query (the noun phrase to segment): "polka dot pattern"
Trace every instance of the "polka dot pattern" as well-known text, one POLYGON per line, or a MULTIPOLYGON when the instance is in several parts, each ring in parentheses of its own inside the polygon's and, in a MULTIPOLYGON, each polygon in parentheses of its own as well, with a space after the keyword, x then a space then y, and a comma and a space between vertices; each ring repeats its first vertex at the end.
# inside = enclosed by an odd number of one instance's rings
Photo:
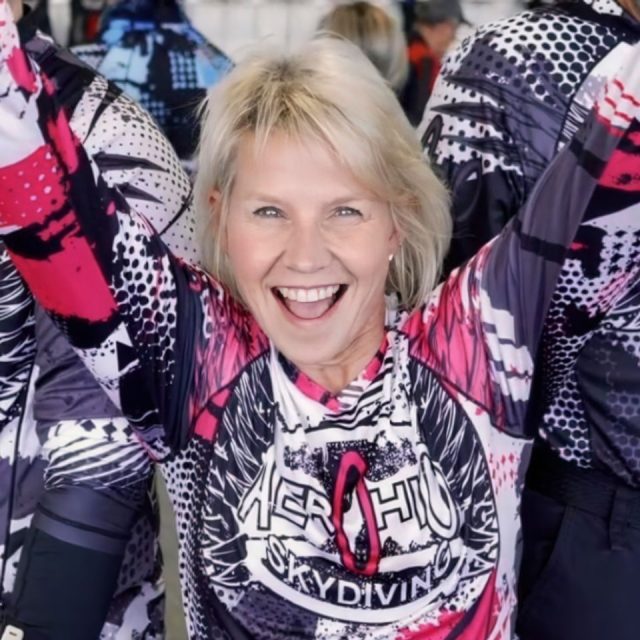
MULTIPOLYGON (((163 233, 163 238, 176 254, 193 261, 197 259, 193 210, 191 206, 191 185, 174 151, 151 118, 115 87, 60 52, 48 39, 39 36, 25 45, 39 61, 68 107, 71 128, 107 184, 129 208, 134 209, 146 218, 146 224, 163 233)), ((152 474, 149 457, 135 437, 130 450, 126 445, 134 435, 125 420, 84 420, 75 425, 67 422, 64 429, 51 429, 59 434, 31 449, 31 431, 36 441, 36 428, 29 412, 22 413, 32 403, 18 392, 17 382, 23 383, 22 371, 16 371, 15 381, 8 370, 4 382, 13 387, 15 403, 10 403, 11 415, 23 420, 19 455, 30 461, 31 476, 27 477, 21 470, 17 477, 19 491, 33 490, 32 479, 43 479, 44 454, 51 453, 45 479, 50 488, 76 482, 85 486, 94 486, 87 464, 100 479, 94 485, 102 490, 108 485, 123 500, 138 502, 145 493, 145 508, 134 525, 119 577, 118 588, 110 607, 101 638, 143 639, 153 640, 164 635, 161 561, 157 544, 158 523, 155 504, 139 481, 152 474), (74 434, 73 447, 60 439, 63 432, 74 434), (114 448, 105 459, 105 451, 110 447, 114 448)), ((46 212, 57 209, 64 198, 52 163, 55 157, 45 148, 40 156, 34 156, 28 170, 29 176, 19 174, 10 189, 4 189, 23 210, 46 216, 46 212)), ((80 351, 93 364, 102 363, 105 371, 118 372, 118 345, 131 343, 120 326, 97 348, 80 351)), ((10 331, 24 343, 19 350, 31 375, 34 355, 33 317, 22 317, 30 307, 18 297, 7 294, 4 302, 15 304, 22 331, 10 331)), ((19 499, 9 519, 15 517, 21 529, 28 527, 35 503, 25 512, 19 499)), ((73 379, 79 385, 82 378, 72 376, 73 365, 85 372, 82 363, 65 354, 70 361, 59 384, 63 385, 73 379)), ((6 273, 2 283, 13 291, 25 289, 12 268, 13 276, 6 273)), ((7 441, 8 431, 4 428, 0 440, 0 462, 5 451, 15 451, 17 446, 7 441)), ((100 381, 106 383, 114 401, 118 396, 118 380, 105 377, 100 381)), ((11 590, 13 565, 5 573, 5 590, 11 590)), ((10 543, 18 551, 24 534, 10 543)), ((150 329, 142 313, 140 319, 141 330, 150 329)), ((5 267, 8 255, 3 250, 0 266, 5 267)), ((156 450, 166 457, 166 451, 156 442, 156 450)), ((0 334, 10 327, 2 323, 0 334)), ((83 399, 89 395, 95 393, 92 387, 83 399)), ((35 499, 41 492, 31 491, 35 499)), ((9 400, 3 394, 3 404, 9 400)))
POLYGON ((120 191, 137 213, 145 217, 156 231, 162 233, 162 237, 172 252, 190 262, 196 262, 199 254, 195 231, 196 227, 194 209, 191 204, 192 188, 189 179, 183 170, 180 161, 167 140, 153 120, 132 100, 107 83, 103 78, 97 75, 79 102, 74 115, 74 129, 85 142, 85 146, 108 185, 120 191), (95 125, 94 119, 97 108, 104 110, 99 126, 95 125))
POLYGON ((613 50, 620 40, 633 37, 622 29, 593 23, 578 15, 573 15, 570 8, 550 7, 542 11, 524 12, 510 18, 482 26, 446 59, 438 82, 419 130, 421 135, 436 116, 442 117, 443 127, 439 143, 432 154, 438 166, 450 161, 460 165, 476 158, 481 158, 483 173, 493 173, 499 168, 510 172, 526 185, 520 193, 523 198, 555 153, 562 140, 563 121, 577 92, 590 76, 597 64, 613 50))
POLYGON ((638 286, 625 293, 628 281, 637 271, 637 261, 640 257, 640 235, 622 224, 602 223, 582 226, 576 239, 577 247, 588 247, 600 258, 595 262, 581 259, 581 248, 571 253, 565 261, 551 305, 542 343, 542 383, 546 408, 538 433, 565 459, 583 467, 604 466, 627 482, 640 486, 640 398, 637 394, 638 377, 637 373, 640 362, 640 334, 637 317, 638 303, 638 286))
MULTIPOLYGON (((557 3, 482 26, 448 57, 419 131, 430 144, 431 157, 460 195, 454 201, 456 232, 462 237, 488 227, 497 233, 496 222, 503 224, 515 215, 550 162, 583 123, 607 79, 625 62, 628 49, 638 40, 638 33, 615 0, 577 0, 557 3), (427 132, 433 121, 443 128, 435 145, 427 132), (476 161, 474 174, 467 170, 476 161)), ((548 320, 542 349, 544 416, 539 432, 564 458, 581 466, 604 466, 629 482, 640 483, 633 431, 640 433, 631 399, 633 366, 622 366, 625 352, 636 363, 638 356, 629 318, 615 328, 578 332, 582 319, 594 325, 619 292, 614 289, 607 291, 604 284, 611 273, 624 273, 626 259, 636 251, 635 239, 618 230, 616 238, 604 240, 596 275, 574 255, 564 264, 548 320), (599 299, 600 305, 585 306, 581 301, 599 299), (597 347, 598 359, 585 357, 597 347), (596 381, 588 366, 598 373, 596 381)), ((481 245, 457 245, 467 258, 481 245)), ((617 303, 612 314, 619 317, 623 309, 617 303)), ((590 235, 586 243, 597 241, 590 235)))

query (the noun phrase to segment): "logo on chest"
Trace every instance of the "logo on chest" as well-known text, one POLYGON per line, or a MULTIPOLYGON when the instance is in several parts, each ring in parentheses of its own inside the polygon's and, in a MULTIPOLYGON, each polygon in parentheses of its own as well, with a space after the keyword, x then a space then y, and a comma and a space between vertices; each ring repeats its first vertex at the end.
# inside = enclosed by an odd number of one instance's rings
POLYGON ((280 414, 256 451, 239 445, 252 443, 262 432, 248 427, 239 439, 240 413, 228 414, 236 417, 234 439, 222 442, 210 470, 209 497, 203 509, 202 567, 216 594, 232 610, 238 602, 244 611, 254 601, 296 605, 313 615, 356 624, 394 624, 439 608, 445 600, 462 611, 480 596, 499 555, 497 516, 490 475, 480 440, 471 422, 431 375, 413 376, 411 390, 418 402, 407 395, 411 387, 390 386, 384 402, 361 402, 339 414, 322 415, 314 420, 298 419, 297 405, 280 414))
POLYGON ((247 537, 247 565, 254 576, 268 587, 295 601, 316 600, 333 609, 332 616, 354 619, 354 609, 362 611, 363 621, 376 612, 380 622, 398 618, 398 608, 412 607, 455 587, 455 572, 463 558, 463 543, 460 538, 461 514, 439 465, 430 458, 424 445, 402 440, 391 443, 379 440, 330 443, 320 448, 311 449, 305 445, 295 449, 285 446, 278 457, 275 446, 270 452, 258 478, 239 506, 238 518, 247 537))

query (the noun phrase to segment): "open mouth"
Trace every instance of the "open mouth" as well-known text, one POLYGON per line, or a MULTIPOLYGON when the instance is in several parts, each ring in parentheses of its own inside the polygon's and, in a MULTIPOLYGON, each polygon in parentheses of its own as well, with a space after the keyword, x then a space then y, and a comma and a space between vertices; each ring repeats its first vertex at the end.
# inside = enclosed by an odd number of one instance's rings
POLYGON ((334 308, 337 303, 343 296, 349 285, 342 284, 315 288, 302 288, 274 287, 272 291, 281 304, 295 317, 302 320, 315 320, 321 318, 334 308))

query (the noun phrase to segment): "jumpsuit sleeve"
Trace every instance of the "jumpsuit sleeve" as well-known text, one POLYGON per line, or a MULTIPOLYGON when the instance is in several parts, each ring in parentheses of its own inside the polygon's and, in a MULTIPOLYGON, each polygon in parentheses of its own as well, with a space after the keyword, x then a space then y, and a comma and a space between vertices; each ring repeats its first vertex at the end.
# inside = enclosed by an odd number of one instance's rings
MULTIPOLYGON (((148 490, 153 467, 145 445, 123 417, 109 417, 87 414, 84 420, 63 420, 48 430, 44 447, 49 459, 44 492, 25 542, 9 612, 9 620, 25 632, 27 640, 42 638, 57 640, 83 639, 98 636, 116 586, 121 560, 136 515, 148 490)), ((155 164, 149 158, 148 149, 130 150, 132 135, 124 138, 121 123, 109 111, 115 104, 111 99, 96 120, 78 123, 65 131, 86 155, 89 180, 92 173, 101 177, 104 191, 112 190, 124 211, 143 210, 148 229, 158 229, 172 248, 193 260, 197 254, 187 243, 194 242, 190 186, 177 161, 159 132, 147 127, 147 139, 156 143, 160 158, 155 164), (125 158, 122 146, 130 153, 125 158)), ((26 73, 40 89, 51 80, 34 65, 31 69, 25 56, 23 68, 11 67, 12 74, 26 73)), ((162 435, 162 448, 158 457, 172 447, 166 442, 184 442, 184 422, 175 421, 176 430, 162 435)), ((24 204, 34 201, 31 210, 37 215, 42 213, 37 199, 38 187, 24 181, 24 204)), ((85 336, 92 331, 82 314, 55 316, 59 322, 77 321, 85 336)), ((38 179, 43 193, 54 191, 43 172, 30 174, 38 179)), ((51 82, 44 91, 50 91, 51 114, 57 111, 51 82)), ((86 394, 102 393, 98 386, 82 385, 86 394)), ((21 285, 22 297, 29 298, 20 278, 13 272, 13 279, 21 285)), ((13 88, 9 80, 3 87, 11 100, 13 88)), ((84 295, 90 304, 92 292, 88 286, 84 295)), ((65 237, 72 244, 75 231, 65 237)), ((51 281, 62 291, 65 285, 51 281)), ((96 348, 79 347, 85 353, 96 348)), ((33 334, 33 319, 27 326, 33 334)), ((180 270, 187 270, 176 260, 180 270)), ((47 260, 42 254, 36 259, 47 260)))
MULTIPOLYGON (((136 585, 130 574, 131 565, 155 571, 157 541, 142 536, 155 520, 150 510, 154 466, 141 442, 42 309, 36 309, 36 382, 33 402, 27 406, 26 424, 37 431, 42 447, 41 455, 46 464, 44 487, 22 549, 14 588, 10 597, 10 621, 28 635, 43 633, 51 640, 97 637, 107 618, 113 622, 115 595, 136 585), (121 566, 125 556, 129 565, 121 566)), ((120 191, 132 209, 141 209, 173 252, 195 260, 196 254, 191 186, 172 148, 150 118, 137 106, 97 76, 86 90, 85 83, 75 83, 85 90, 71 116, 71 128, 98 166, 107 184, 120 191)), ((53 70, 57 97, 75 92, 72 61, 55 55, 43 61, 43 71, 53 70), (62 72, 55 73, 60 62, 66 63, 62 72)), ((14 268, 14 279, 23 284, 14 268)))
POLYGON ((453 272, 425 308, 426 342, 420 346, 426 359, 441 373, 456 392, 472 398, 484 407, 497 427, 515 435, 532 436, 527 414, 542 334, 546 324, 558 322, 558 304, 565 308, 562 331, 576 330, 570 323, 580 323, 586 332, 599 324, 638 282, 640 261, 640 70, 636 63, 640 50, 637 46, 629 57, 629 63, 612 77, 585 124, 568 145, 559 153, 533 189, 521 211, 495 240, 486 245, 464 266, 453 272), (572 283, 560 278, 565 270, 571 271, 572 283))
POLYGON ((446 273, 468 260, 486 243, 498 234, 523 206, 532 188, 556 152, 557 125, 555 113, 540 100, 536 94, 522 88, 525 82, 516 64, 503 52, 494 48, 479 34, 467 39, 447 57, 428 103, 418 130, 426 156, 452 192, 453 239, 445 265, 446 273), (495 78, 488 67, 502 69, 501 75, 495 78), (484 65, 483 60, 492 59, 492 65, 484 65))
MULTIPOLYGON (((184 446, 203 401, 191 394, 198 353, 204 338, 204 328, 224 306, 224 292, 202 273, 175 257, 161 240, 151 222, 132 207, 133 202, 116 186, 110 185, 69 124, 68 115, 56 99, 51 80, 24 54, 5 2, 0 3, 4 21, 0 26, 0 132, 4 142, 0 154, 0 222, 11 258, 38 302, 57 324, 116 406, 120 409, 154 457, 161 459, 184 446)), ((201 389, 201 395, 206 398, 208 389, 201 389)))
MULTIPOLYGON (((131 447, 132 434, 155 460, 164 460, 181 450, 195 433, 212 433, 217 422, 215 392, 221 393, 264 340, 221 287, 171 253, 148 218, 138 212, 143 207, 123 187, 108 180, 105 156, 92 157, 69 124, 68 113, 56 98, 52 81, 24 54, 4 0, 0 4, 0 161, 0 221, 10 255, 34 296, 53 319, 127 420, 126 442, 110 443, 83 441, 91 452, 58 450, 74 457, 77 471, 82 471, 82 487, 71 484, 75 496, 101 478, 100 460, 108 461, 113 477, 145 468, 139 446, 131 447), (83 466, 90 452, 97 464, 83 466), (120 470, 113 466, 114 459, 125 464, 120 470)), ((120 510, 122 494, 114 491, 101 494, 125 530, 128 525, 128 514, 120 510)), ((92 564, 85 556, 76 566, 93 567, 114 579, 116 563, 103 563, 108 552, 103 549, 92 564)), ((45 556, 50 554, 51 531, 34 530, 45 556)), ((93 536, 93 545, 116 544, 106 527, 93 536)), ((68 487, 54 487, 51 492, 68 500, 68 487)), ((35 576, 48 573, 41 565, 32 567, 35 576)))

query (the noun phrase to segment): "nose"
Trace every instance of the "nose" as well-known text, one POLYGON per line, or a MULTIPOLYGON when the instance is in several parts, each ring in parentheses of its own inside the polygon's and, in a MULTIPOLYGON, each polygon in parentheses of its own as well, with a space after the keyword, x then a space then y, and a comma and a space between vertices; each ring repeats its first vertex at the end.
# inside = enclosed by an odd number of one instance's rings
POLYGON ((305 273, 313 273, 321 270, 330 264, 332 256, 322 232, 313 224, 304 224, 298 223, 293 228, 288 238, 284 254, 285 267, 295 271, 305 273))

